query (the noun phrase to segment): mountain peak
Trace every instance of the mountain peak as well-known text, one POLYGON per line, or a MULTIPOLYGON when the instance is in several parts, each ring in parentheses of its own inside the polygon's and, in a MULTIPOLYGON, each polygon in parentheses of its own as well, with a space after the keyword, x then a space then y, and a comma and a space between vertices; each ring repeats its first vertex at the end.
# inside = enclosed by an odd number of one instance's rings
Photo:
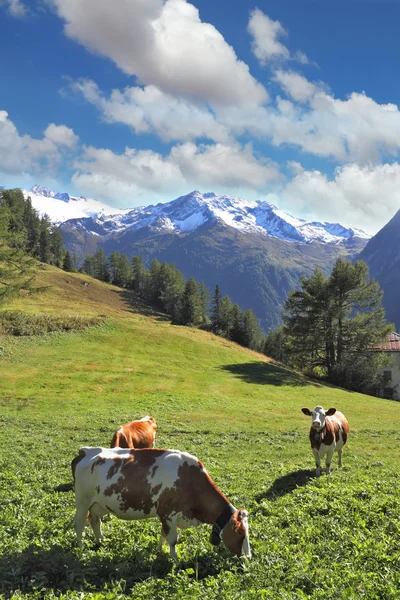
POLYGON ((49 188, 45 186, 42 186, 38 184, 35 184, 29 191, 35 194, 50 198, 54 197, 56 194, 54 191, 49 188))

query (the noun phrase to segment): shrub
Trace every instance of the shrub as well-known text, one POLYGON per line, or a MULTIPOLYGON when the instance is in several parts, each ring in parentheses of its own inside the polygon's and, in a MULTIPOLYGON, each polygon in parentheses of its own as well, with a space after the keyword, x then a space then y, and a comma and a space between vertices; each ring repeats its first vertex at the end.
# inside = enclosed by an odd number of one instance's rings
POLYGON ((73 316, 69 315, 55 316, 47 314, 31 315, 18 311, 5 311, 0 314, 0 333, 16 336, 24 336, 43 335, 48 333, 57 332, 80 331, 90 326, 95 326, 104 322, 104 318, 96 317, 82 317, 78 315, 73 316))

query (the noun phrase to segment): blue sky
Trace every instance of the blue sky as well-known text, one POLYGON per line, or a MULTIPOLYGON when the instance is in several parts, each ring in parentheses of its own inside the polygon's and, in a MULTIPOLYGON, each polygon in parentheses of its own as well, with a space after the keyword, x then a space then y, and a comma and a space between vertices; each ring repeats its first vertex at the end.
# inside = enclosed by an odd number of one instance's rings
POLYGON ((273 0, 256 3, 246 0, 224 2, 169 0, 0 0, 2 35, 0 39, 0 184, 27 187, 37 182, 61 191, 94 197, 113 206, 130 207, 170 200, 194 189, 268 200, 295 216, 341 222, 375 233, 400 207, 400 79, 397 72, 400 61, 400 0, 273 0))

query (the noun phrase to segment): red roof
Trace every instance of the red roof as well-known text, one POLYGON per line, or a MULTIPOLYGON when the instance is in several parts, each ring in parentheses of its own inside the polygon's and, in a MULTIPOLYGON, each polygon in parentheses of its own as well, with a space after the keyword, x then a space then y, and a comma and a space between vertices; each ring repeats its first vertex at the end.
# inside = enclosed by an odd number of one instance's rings
POLYGON ((387 337, 385 341, 375 347, 376 350, 381 351, 396 352, 400 352, 400 334, 395 332, 391 332, 387 337))

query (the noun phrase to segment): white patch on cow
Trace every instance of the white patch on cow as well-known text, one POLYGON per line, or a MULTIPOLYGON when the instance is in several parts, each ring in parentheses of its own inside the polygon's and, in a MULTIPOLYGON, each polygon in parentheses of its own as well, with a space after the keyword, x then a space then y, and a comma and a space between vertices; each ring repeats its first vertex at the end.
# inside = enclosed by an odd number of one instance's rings
POLYGON ((246 529, 246 535, 243 541, 242 550, 242 556, 250 559, 252 557, 249 538, 249 526, 248 515, 247 511, 242 510, 242 522, 246 529))
POLYGON ((143 417, 137 421, 140 422, 145 422, 149 421, 148 422, 152 420, 152 417, 151 417, 147 415, 147 416, 143 417))

